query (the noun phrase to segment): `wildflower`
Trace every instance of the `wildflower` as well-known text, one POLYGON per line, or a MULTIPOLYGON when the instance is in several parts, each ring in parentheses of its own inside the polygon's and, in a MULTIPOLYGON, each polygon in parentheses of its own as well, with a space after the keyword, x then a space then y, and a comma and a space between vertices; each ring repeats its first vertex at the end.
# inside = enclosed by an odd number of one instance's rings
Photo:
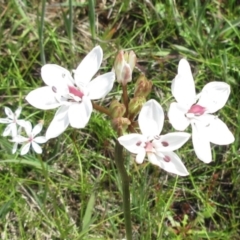
POLYGON ((10 136, 15 137, 17 135, 17 131, 18 125, 23 125, 25 121, 26 120, 20 120, 18 119, 21 113, 22 109, 21 107, 18 107, 14 114, 11 109, 7 107, 5 107, 5 112, 7 116, 7 118, 0 118, 0 123, 8 124, 8 125, 5 129, 2 135, 5 137, 6 136, 10 136))
POLYGON ((172 93, 177 102, 172 102, 168 113, 169 121, 176 130, 184 131, 191 123, 192 129, 192 139, 195 152, 198 158, 206 163, 212 162, 212 156, 210 142, 219 145, 224 145, 232 143, 234 141, 234 137, 224 122, 222 121, 216 116, 211 114, 222 108, 227 102, 230 92, 230 86, 224 82, 211 82, 205 85, 199 95, 196 95, 194 82, 189 63, 184 59, 179 61, 178 72, 172 83, 172 93))
POLYGON ((116 80, 124 85, 125 85, 132 80, 132 72, 136 64, 137 59, 135 53, 132 51, 123 53, 125 52, 121 50, 118 53, 115 60, 113 70, 116 74, 116 80))
POLYGON ((187 170, 178 155, 172 151, 179 149, 189 138, 190 134, 181 132, 169 133, 164 135, 160 135, 163 126, 164 120, 164 113, 162 107, 154 100, 150 100, 144 104, 140 112, 138 119, 139 126, 142 134, 133 133, 119 137, 118 139, 121 145, 123 145, 126 149, 132 153, 137 154, 136 158, 136 162, 140 164, 143 162, 146 155, 147 154, 149 161, 153 164, 158 166, 168 172, 176 174, 181 176, 185 176, 189 174, 187 170))
POLYGON ((15 143, 12 151, 13 155, 16 151, 17 149, 17 144, 22 143, 20 144, 24 144, 21 149, 20 155, 24 155, 29 152, 31 146, 36 153, 40 154, 42 153, 42 149, 39 144, 44 143, 47 141, 46 137, 42 136, 35 137, 41 132, 43 124, 41 123, 37 124, 32 130, 32 124, 28 121, 26 121, 24 125, 24 127, 27 137, 26 137, 19 135, 15 136, 11 141, 15 143))
POLYGON ((47 139, 53 138, 58 136, 65 131, 69 124, 74 128, 84 128, 89 120, 93 109, 91 101, 105 97, 109 93, 113 86, 115 76, 112 71, 97 77, 91 81, 90 81, 99 69, 102 61, 103 55, 101 47, 97 46, 85 57, 74 72, 74 79, 71 75, 69 71, 64 68, 54 64, 47 64, 42 67, 41 74, 43 80, 47 86, 36 89, 32 91, 27 95, 26 100, 32 105, 37 108, 45 110, 48 109, 53 109, 59 107, 51 123, 47 130, 46 135, 47 139))

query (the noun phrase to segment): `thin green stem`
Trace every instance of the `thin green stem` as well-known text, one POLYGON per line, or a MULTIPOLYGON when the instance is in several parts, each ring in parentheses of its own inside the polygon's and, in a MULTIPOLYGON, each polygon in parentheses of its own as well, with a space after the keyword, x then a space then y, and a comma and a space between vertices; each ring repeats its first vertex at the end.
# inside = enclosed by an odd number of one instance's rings
POLYGON ((131 218, 130 199, 129 180, 129 178, 126 170, 124 165, 123 154, 123 146, 120 145, 118 141, 116 141, 115 150, 115 162, 120 175, 121 180, 122 184, 123 200, 123 210, 124 214, 125 226, 127 240, 132 240, 132 231, 131 218))
POLYGON ((128 98, 127 85, 122 85, 123 94, 122 92, 122 94, 123 102, 126 108, 126 111, 125 116, 128 116, 128 98))
POLYGON ((45 58, 44 45, 43 35, 44 33, 44 20, 45 14, 46 4, 46 0, 42 0, 42 4, 41 19, 39 29, 39 41, 40 49, 41 63, 44 65, 46 62, 45 58))

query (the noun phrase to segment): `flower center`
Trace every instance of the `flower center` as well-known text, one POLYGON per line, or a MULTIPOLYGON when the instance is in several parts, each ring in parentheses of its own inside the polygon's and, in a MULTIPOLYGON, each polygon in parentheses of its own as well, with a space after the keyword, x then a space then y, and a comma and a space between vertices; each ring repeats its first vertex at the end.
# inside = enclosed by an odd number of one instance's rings
POLYGON ((71 94, 75 96, 80 98, 80 99, 84 96, 83 92, 82 92, 76 88, 71 86, 68 86, 69 92, 71 94))
POLYGON ((204 114, 206 110, 206 108, 196 104, 192 105, 190 109, 188 111, 186 115, 186 117, 190 117, 189 118, 196 116, 200 116, 204 114))

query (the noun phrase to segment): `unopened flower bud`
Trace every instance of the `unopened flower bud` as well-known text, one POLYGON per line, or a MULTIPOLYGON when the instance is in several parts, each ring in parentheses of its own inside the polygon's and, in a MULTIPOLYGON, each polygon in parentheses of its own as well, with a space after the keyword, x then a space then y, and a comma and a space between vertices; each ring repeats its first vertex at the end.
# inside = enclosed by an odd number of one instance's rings
POLYGON ((134 97, 144 97, 146 98, 148 96, 152 89, 152 82, 148 80, 147 79, 144 75, 141 75, 138 79, 136 83, 135 88, 134 97))
POLYGON ((129 119, 128 118, 118 117, 120 118, 116 118, 111 121, 112 123, 113 129, 115 129, 120 135, 124 133, 127 129, 128 127, 131 123, 129 119))
POLYGON ((132 80, 132 72, 135 66, 136 62, 136 56, 134 52, 132 51, 123 53, 125 52, 121 50, 118 53, 115 60, 113 69, 115 72, 116 76, 116 80, 124 85, 125 85, 132 80))
POLYGON ((146 101, 145 97, 135 97, 131 99, 128 106, 129 108, 129 116, 132 118, 134 118, 140 111, 143 105, 146 101))
POLYGON ((125 114, 126 110, 126 108, 124 104, 120 103, 119 102, 119 101, 115 99, 115 100, 112 101, 109 108, 111 116, 113 119, 121 117, 125 114))

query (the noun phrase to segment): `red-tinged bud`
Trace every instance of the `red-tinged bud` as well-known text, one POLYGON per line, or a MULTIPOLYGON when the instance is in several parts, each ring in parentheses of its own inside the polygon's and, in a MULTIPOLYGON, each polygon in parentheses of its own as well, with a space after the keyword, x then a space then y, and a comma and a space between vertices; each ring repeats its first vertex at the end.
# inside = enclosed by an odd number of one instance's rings
POLYGON ((111 121, 113 129, 114 129, 118 132, 119 136, 123 134, 127 129, 128 127, 131 123, 129 119, 128 118, 118 117, 120 118, 116 118, 111 121))
POLYGON ((133 118, 139 113, 143 105, 146 101, 145 97, 135 97, 131 99, 128 106, 129 114, 130 117, 133 118))
POLYGON ((124 85, 125 85, 132 80, 132 72, 135 66, 136 62, 136 56, 134 52, 132 51, 123 53, 125 52, 121 50, 118 53, 115 60, 113 69, 116 75, 116 80, 120 83, 124 85))
POLYGON ((136 83, 135 88, 134 97, 144 97, 146 98, 150 93, 152 89, 152 85, 153 85, 151 81, 147 80, 147 78, 143 75, 141 75, 138 79, 136 83))
POLYGON ((112 101, 109 108, 111 116, 113 119, 121 117, 125 114, 126 110, 126 108, 124 104, 119 103, 119 101, 115 99, 115 100, 112 101))

